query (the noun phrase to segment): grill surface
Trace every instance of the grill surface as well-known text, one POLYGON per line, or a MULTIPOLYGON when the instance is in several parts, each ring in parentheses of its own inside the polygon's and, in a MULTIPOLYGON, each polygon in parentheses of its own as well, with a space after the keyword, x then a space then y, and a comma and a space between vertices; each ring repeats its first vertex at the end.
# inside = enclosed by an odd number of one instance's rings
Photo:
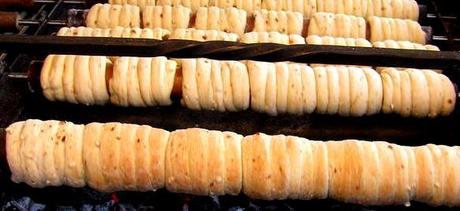
MULTIPOLYGON (((24 79, 24 75, 14 76, 10 72, 26 72, 31 61, 44 59, 39 56, 32 56, 17 54, 3 54, 0 58, 0 128, 4 128, 13 122, 30 118, 66 120, 77 123, 104 122, 114 121, 149 125, 170 130, 193 127, 201 127, 209 129, 234 131, 245 135, 259 132, 300 136, 315 140, 337 140, 351 138, 370 140, 384 140, 403 145, 419 145, 429 143, 457 145, 460 137, 459 108, 452 116, 434 119, 402 118, 396 115, 381 115, 357 118, 322 115, 286 116, 271 117, 249 111, 236 113, 225 113, 206 111, 191 111, 180 106, 177 100, 173 106, 158 108, 125 108, 110 106, 100 107, 96 106, 90 107, 60 103, 49 102, 24 79)), ((342 203, 330 200, 292 201, 267 201, 251 200, 244 196, 209 197, 170 193, 164 190, 146 193, 120 192, 113 194, 99 193, 87 188, 79 189, 64 187, 34 189, 22 184, 16 184, 10 181, 8 173, 5 169, 0 173, 0 206, 6 210, 23 208, 28 209, 73 210, 77 209, 90 210, 129 210, 133 209, 158 210, 302 210, 309 207, 313 210, 409 210, 436 209, 423 204, 414 203, 409 207, 399 206, 367 207, 342 203)), ((450 5, 454 1, 418 1, 427 6, 427 17, 422 18, 421 23, 432 27, 434 36, 432 42, 443 50, 459 50, 459 10, 450 5)), ((61 0, 53 4, 44 4, 24 15, 25 19, 38 20, 40 24, 21 28, 17 34, 46 35, 58 31, 56 26, 47 24, 47 20, 63 20, 67 18, 67 10, 73 8, 82 9, 90 7, 78 4, 67 4, 61 0)), ((455 84, 459 82, 458 69, 450 69, 445 72, 455 84)))

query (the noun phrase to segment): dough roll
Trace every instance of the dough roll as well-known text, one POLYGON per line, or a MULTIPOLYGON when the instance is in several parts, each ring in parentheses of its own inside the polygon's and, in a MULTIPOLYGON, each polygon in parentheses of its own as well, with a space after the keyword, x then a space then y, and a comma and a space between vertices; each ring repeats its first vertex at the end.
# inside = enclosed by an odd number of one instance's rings
POLYGON ((433 71, 425 70, 411 69, 409 68, 398 70, 394 68, 383 68, 380 74, 383 78, 388 78, 383 84, 384 87, 393 87, 384 93, 384 113, 398 113, 404 116, 427 117, 436 117, 453 111, 455 106, 455 90, 452 83, 447 83, 447 78, 445 75, 437 73, 433 71))
POLYGON ((460 201, 456 195, 460 186, 458 170, 460 159, 457 147, 430 144, 422 146, 408 147, 381 141, 372 142, 356 140, 330 141, 313 141, 299 137, 279 135, 272 136, 260 133, 243 137, 235 133, 194 128, 177 130, 170 132, 148 126, 117 123, 93 123, 81 125, 57 121, 26 120, 12 124, 6 130, 6 152, 12 180, 17 183, 24 183, 37 188, 66 185, 73 187, 81 187, 88 186, 101 192, 124 191, 154 191, 163 187, 172 192, 188 193, 196 195, 235 195, 243 193, 252 198, 267 200, 299 199, 304 200, 330 198, 350 203, 369 205, 407 205, 412 201, 424 202, 434 206, 444 205, 451 206, 460 206, 460 201))
POLYGON ((150 29, 152 28, 146 28, 142 29, 138 28, 127 28, 116 26, 118 27, 101 29, 102 28, 78 27, 63 27, 58 31, 57 36, 80 36, 103 37, 126 38, 136 38, 155 39, 162 40, 167 39, 170 33, 169 31, 164 29, 158 28, 150 29))
MULTIPOLYGON (((257 10, 264 9, 268 10, 292 12, 299 12, 309 19, 315 12, 321 12, 340 13, 362 17, 376 16, 394 18, 418 20, 419 14, 419 8, 417 2, 414 0, 353 0, 346 1, 338 0, 328 0, 324 1, 312 0, 249 0, 245 1, 239 0, 199 0, 195 1, 185 0, 157 0, 156 5, 163 6, 176 6, 181 5, 190 9, 195 12, 201 7, 210 7, 214 6, 220 8, 224 8, 233 7, 244 10, 249 14, 253 14, 257 10)), ((109 3, 114 4, 130 4, 137 5, 143 8, 147 5, 155 5, 155 2, 148 0, 110 0, 109 3)))
POLYGON ((303 37, 297 34, 291 34, 289 35, 273 31, 271 32, 252 32, 246 33, 240 37, 240 42, 247 43, 275 43, 288 45, 293 44, 305 44, 305 41, 303 37))
POLYGON ((108 80, 110 95, 110 100, 113 104, 123 106, 133 106, 140 107, 161 105, 164 106, 172 104, 171 95, 174 84, 177 67, 177 63, 173 60, 169 60, 165 57, 142 58, 134 57, 120 57, 114 62, 112 77, 108 80))
POLYGON ((254 26, 253 31, 256 32, 273 32, 271 31, 287 34, 295 34, 302 35, 304 26, 304 18, 302 14, 298 12, 287 12, 283 11, 267 10, 263 9, 255 11, 254 15, 254 26))
POLYGON ((426 35, 421 26, 418 22, 412 20, 402 19, 398 19, 379 17, 373 16, 368 18, 369 29, 370 35, 370 41, 373 42, 389 40, 404 41, 408 41, 425 45, 426 41, 426 35))
MULTIPOLYGON (((369 67, 334 65, 309 65, 299 63, 279 62, 275 63, 251 61, 223 61, 200 58, 171 60, 164 57, 142 58, 134 57, 116 57, 113 65, 106 57, 62 55, 51 55, 44 62, 40 79, 44 96, 51 101, 65 101, 90 105, 110 102, 115 105, 140 107, 155 106, 167 106, 172 104, 171 96, 182 94, 181 105, 194 110, 239 111, 246 110, 250 107, 255 111, 275 116, 284 113, 299 115, 313 113, 349 116, 373 115, 381 112, 388 113, 396 112, 403 116, 432 117, 449 115, 454 111, 456 98, 454 86, 447 76, 436 73, 432 74, 423 70, 409 69, 401 77, 398 71, 380 71, 380 73, 369 67), (411 113, 412 106, 422 105, 423 109, 411 113), (424 103, 433 104, 434 108, 427 108, 424 103), (418 90, 420 86, 424 89, 420 94, 418 90), (442 93, 445 99, 435 93, 442 93), (423 101, 413 101, 412 98, 423 101)), ((323 38, 316 37, 319 42, 323 38)))
POLYGON ((89 11, 86 18, 86 26, 94 28, 112 28, 117 26, 126 27, 138 28, 141 26, 140 13, 140 9, 138 6, 126 4, 121 5, 103 4, 98 3, 92 6, 89 11))
POLYGON ((204 30, 216 30, 223 31, 229 33, 234 33, 240 35, 244 33, 246 28, 247 20, 247 15, 246 11, 232 7, 222 9, 217 7, 200 7, 197 11, 195 15, 195 20, 193 28, 204 30))
POLYGON ((111 62, 104 56, 86 56, 64 55, 49 55, 45 60, 40 76, 40 80, 44 95, 48 99, 52 101, 67 101, 73 103, 78 103, 88 105, 102 105, 107 103, 109 99, 109 95, 106 82, 106 74, 111 68, 111 62))
POLYGON ((155 6, 155 4, 156 0, 108 0, 108 3, 111 4, 116 4, 121 5, 128 4, 135 5, 139 6, 142 11, 146 6, 151 5, 155 6))
POLYGON ((306 38, 306 42, 307 44, 320 45, 334 45, 341 46, 360 47, 372 47, 371 43, 365 39, 361 38, 345 38, 339 37, 325 36, 311 35, 307 37, 306 38))
POLYGON ((359 38, 366 39, 366 23, 365 19, 361 17, 357 17, 349 15, 328 13, 322 12, 318 12, 313 15, 309 22, 308 29, 308 36, 312 35, 325 36, 339 37, 348 38, 359 38))
POLYGON ((189 27, 190 23, 191 14, 191 10, 188 8, 179 5, 177 6, 146 6, 142 13, 142 20, 143 28, 161 28, 165 29, 169 31, 173 31, 174 29, 187 28, 189 27))
POLYGON ((221 31, 215 30, 202 30, 190 28, 186 29, 177 29, 172 32, 169 38, 170 39, 192 40, 197 41, 230 41, 237 42, 239 38, 238 34, 233 33, 229 33, 221 31))

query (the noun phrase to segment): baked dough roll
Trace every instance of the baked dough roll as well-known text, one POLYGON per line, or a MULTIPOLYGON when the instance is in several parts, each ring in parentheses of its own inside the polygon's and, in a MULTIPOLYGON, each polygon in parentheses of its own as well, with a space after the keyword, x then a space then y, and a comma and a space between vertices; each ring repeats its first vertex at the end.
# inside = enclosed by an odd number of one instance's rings
POLYGON ((89 67, 90 56, 78 56, 75 58, 74 69, 74 85, 75 95, 77 100, 80 104, 91 105, 95 103, 94 97, 92 93, 92 89, 93 89, 91 82, 91 72, 90 74, 91 69, 89 67))
POLYGON ((440 114, 445 116, 451 114, 455 108, 456 97, 456 93, 455 88, 453 84, 448 77, 442 74, 439 74, 439 77, 441 77, 442 82, 444 90, 444 97, 442 110, 440 114))
POLYGON ((209 86, 209 81, 211 81, 211 60, 202 58, 198 59, 197 60, 196 73, 195 78, 197 85, 200 107, 205 109, 214 110, 216 105, 216 104, 213 100, 212 86, 209 86))
POLYGON ((247 64, 249 75, 250 86, 251 106, 254 111, 261 112, 266 112, 265 100, 266 102, 266 93, 268 76, 268 72, 275 72, 276 69, 274 64, 265 62, 248 61, 247 64))
POLYGON ((222 72, 223 68, 222 67, 226 64, 224 64, 219 61, 213 60, 212 59, 211 64, 210 82, 212 85, 212 92, 213 102, 215 102, 215 106, 216 110, 223 112, 225 111, 224 93, 224 89, 222 76, 222 72))
POLYGON ((64 69, 62 81, 63 85, 63 89, 65 98, 65 101, 76 104, 78 103, 75 95, 74 74, 74 66, 75 60, 77 56, 73 55, 67 55, 65 59, 64 69))
POLYGON ((412 112, 412 103, 413 105, 412 96, 412 92, 411 79, 409 73, 405 71, 400 71, 401 91, 401 107, 400 114, 404 117, 408 117, 412 112))
POLYGON ((433 168, 434 172, 433 172, 435 187, 433 193, 433 197, 429 203, 433 205, 441 206, 440 205, 444 203, 445 197, 445 189, 449 188, 446 183, 446 175, 445 160, 441 157, 443 156, 440 147, 437 146, 432 144, 428 144, 427 146, 430 151, 431 151, 432 161, 434 166, 437 166, 437 168, 433 168))
POLYGON ((427 81, 430 101, 429 102, 429 110, 428 117, 435 117, 439 115, 440 115, 442 109, 444 94, 442 81, 441 77, 438 76, 438 74, 432 71, 426 70, 422 70, 423 74, 424 74, 427 81))
POLYGON ((223 195, 225 192, 225 180, 224 176, 226 171, 225 167, 225 153, 221 153, 221 149, 225 149, 224 136, 222 132, 218 131, 209 131, 209 134, 207 142, 208 148, 207 176, 208 176, 209 190, 208 190, 210 195, 223 195))
POLYGON ((64 184, 79 188, 86 184, 99 191, 108 192, 116 190, 154 190, 165 187, 170 191, 206 195, 238 194, 242 191, 250 197, 258 199, 320 199, 328 197, 342 201, 370 205, 407 204, 414 200, 437 206, 442 205, 456 205, 460 202, 457 196, 459 190, 458 157, 459 147, 429 145, 413 147, 400 146, 386 142, 369 142, 353 140, 318 142, 296 137, 279 135, 271 136, 260 133, 244 137, 231 132, 211 131, 197 128, 178 130, 171 133, 151 127, 117 123, 94 123, 83 125, 54 121, 29 120, 10 125, 7 129, 6 147, 8 163, 16 182, 24 182, 33 187, 41 187, 64 184), (63 183, 52 184, 50 178, 63 183))
POLYGON ((313 113, 313 111, 315 111, 317 103, 316 85, 315 74, 312 68, 306 65, 301 66, 303 67, 301 71, 302 83, 302 95, 303 109, 303 113, 313 113))
POLYGON ((63 184, 60 180, 55 164, 55 145, 56 134, 59 128, 59 121, 47 121, 41 124, 41 129, 39 135, 36 137, 40 140, 48 140, 40 143, 42 150, 40 153, 44 153, 43 154, 41 165, 39 168, 42 173, 42 177, 45 183, 41 185, 43 186, 47 185, 56 186, 63 184))
POLYGON ((140 57, 137 66, 137 73, 139 80, 139 84, 140 92, 142 99, 143 102, 148 106, 154 106, 158 104, 156 101, 152 92, 152 62, 152 58, 142 57, 140 57))
POLYGON ((304 64, 294 63, 288 63, 289 77, 288 83, 287 102, 287 112, 291 114, 300 115, 303 113, 302 96, 303 89, 302 84, 302 72, 304 69, 304 64))
POLYGON ((166 148, 170 139, 170 132, 166 131, 162 129, 155 128, 151 128, 149 138, 149 146, 150 166, 147 166, 150 173, 149 175, 151 184, 152 190, 156 190, 165 187, 166 183, 166 152, 166 148))
POLYGON ((419 23, 411 20, 395 19, 380 17, 373 16, 368 18, 370 30, 370 41, 373 42, 387 40, 397 40, 402 37, 406 38, 408 41, 422 44, 426 44, 426 36, 419 23), (396 26, 397 31, 392 31, 392 25, 396 26), (408 37, 398 35, 407 32, 408 37), (400 23, 404 21, 406 23, 400 23))
POLYGON ((342 14, 335 14, 320 12, 315 13, 309 23, 308 30, 308 36, 312 35, 327 36, 339 37, 350 38, 366 38, 366 28, 364 19, 360 17, 356 17, 342 14), (348 30, 350 29, 356 29, 354 30, 348 30))
POLYGON ((406 69, 405 71, 409 74, 411 82, 412 94, 412 110, 411 115, 417 117, 424 117, 428 115, 429 110, 430 98, 427 81, 422 71, 413 69, 406 69))
POLYGON ((51 101, 55 101, 56 100, 51 87, 50 80, 50 75, 52 70, 53 72, 53 63, 54 57, 57 55, 48 55, 44 61, 40 74, 40 82, 43 92, 44 96, 49 100, 51 101))
MULTIPOLYGON (((287 109, 288 100, 289 80, 289 75, 290 73, 287 62, 277 62, 276 64, 275 62, 276 74, 276 92, 277 90, 276 99, 276 108, 279 113, 286 113, 287 109)), ((314 92, 315 96, 315 101, 316 99, 316 92, 314 92)), ((304 84, 306 83, 301 83, 304 84)))
POLYGON ((182 86, 182 98, 181 103, 187 107, 187 108, 195 110, 200 110, 201 108, 199 100, 199 96, 198 91, 196 77, 195 78, 196 72, 196 66, 197 60, 195 59, 183 59, 179 61, 182 68, 182 75, 183 79, 182 86))
POLYGON ((194 28, 198 29, 207 30, 216 30, 241 35, 245 32, 247 19, 247 15, 246 11, 239 9, 231 7, 223 9, 215 7, 200 7, 196 14, 196 18, 194 28))
MULTIPOLYGON (((260 132, 259 134, 245 137, 242 142, 242 155, 243 177, 243 192, 250 197, 259 199, 270 200, 276 199, 273 192, 277 189, 273 187, 274 180, 286 180, 288 177, 287 173, 285 178, 274 178, 275 175, 272 175, 272 158, 273 154, 271 144, 271 137, 260 132)), ((283 170, 288 170, 287 165, 283 170)))
POLYGON ((360 142, 362 149, 360 157, 361 161, 362 172, 360 176, 360 189, 363 196, 359 201, 359 203, 370 204, 378 204, 380 192, 379 187, 380 182, 382 177, 386 176, 382 174, 380 160, 379 152, 377 146, 374 142, 360 142))
POLYGON ((93 5, 89 10, 86 17, 85 22, 88 27, 97 27, 98 19, 98 14, 101 7, 103 7, 103 4, 98 3, 98 4, 93 5))
POLYGON ((236 42, 238 39, 238 35, 233 33, 229 33, 221 31, 213 30, 202 30, 190 28, 188 29, 177 29, 172 32, 170 37, 168 38, 171 39, 181 39, 185 40, 204 41, 213 41, 217 40, 222 41, 232 41, 236 42))
POLYGON ((328 102, 328 83, 327 72, 325 67, 319 66, 320 67, 315 67, 313 68, 315 75, 316 84, 317 100, 316 112, 320 114, 324 114, 327 112, 328 102))
MULTIPOLYGON (((433 199, 434 195, 435 183, 435 172, 432 154, 428 147, 424 146, 414 148, 416 158, 417 170, 417 175, 425 175, 422 177, 418 177, 415 197, 417 201, 418 200, 429 202, 433 199)), ((436 186, 440 186, 437 183, 436 186)))
POLYGON ((53 60, 53 62, 49 75, 49 83, 52 93, 52 94, 56 100, 61 101, 65 100, 64 92, 63 87, 63 76, 65 60, 66 55, 56 55, 53 60))
POLYGON ((214 1, 204 0, 157 0, 156 4, 160 6, 183 6, 191 9, 191 10, 194 14, 198 9, 200 7, 216 6, 214 4, 218 3, 214 1))
POLYGON ((382 106, 383 96, 383 92, 382 81, 378 73, 374 70, 370 68, 366 67, 362 68, 362 69, 365 74, 367 79, 368 88, 368 106, 367 115, 371 115, 375 114, 380 113, 381 108, 382 106))
MULTIPOLYGON (((250 103, 250 80, 249 76, 248 69, 242 62, 234 61, 224 61, 223 66, 227 66, 230 74, 230 80, 232 89, 231 89, 233 100, 233 104, 236 110, 245 110, 249 107, 250 103)), ((217 93, 217 89, 212 92, 217 93)))
POLYGON ((338 103, 339 101, 338 109, 338 113, 343 116, 349 116, 350 114, 350 105, 351 107, 350 100, 350 88, 349 71, 347 67, 345 66, 337 66, 338 78, 339 96, 338 103))
POLYGON ((339 75, 337 70, 335 66, 327 66, 326 68, 328 84, 328 100, 327 113, 330 114, 335 114, 338 112, 339 102, 339 75))
POLYGON ((447 206, 452 206, 459 203, 458 197, 456 197, 459 192, 458 188, 447 188, 450 187, 457 187, 459 183, 458 172, 458 147, 438 146, 441 150, 442 154, 442 158, 444 161, 444 166, 445 170, 444 175, 445 180, 444 199, 443 203, 449 205, 447 206))
POLYGON ((24 171, 23 163, 21 153, 21 146, 24 136, 22 133, 23 129, 25 126, 25 122, 17 122, 10 125, 6 130, 6 153, 8 165, 10 169, 11 173, 11 180, 18 183, 19 182, 24 181, 25 176, 24 171))
MULTIPOLYGON (((231 69, 228 63, 223 63, 222 67, 221 65, 222 71, 222 81, 224 90, 232 90, 231 71, 231 69)), ((224 99, 224 103, 225 107, 228 111, 237 111, 236 107, 235 106, 233 95, 234 94, 233 91, 224 91, 223 95, 224 99)), ((249 82, 249 77, 248 80, 249 82)))
POLYGON ((224 193, 228 194, 235 195, 239 194, 242 190, 243 178, 242 153, 242 148, 243 136, 232 132, 223 131, 223 135, 224 139, 225 150, 223 150, 223 154, 225 154, 225 162, 224 193))
POLYGON ((128 96, 128 87, 127 82, 129 67, 129 62, 130 58, 128 57, 120 57, 115 60, 113 67, 113 72, 112 76, 109 80, 109 84, 110 100, 113 104, 127 107, 129 105, 128 96))
POLYGON ((170 191, 177 192, 177 191, 199 195, 207 195, 211 194, 221 195, 226 193, 233 194, 240 191, 241 187, 241 175, 233 175, 236 173, 241 173, 241 163, 235 163, 239 160, 228 162, 228 158, 233 159, 237 156, 241 157, 241 154, 236 154, 235 147, 240 147, 231 142, 239 141, 243 138, 237 139, 232 139, 233 134, 227 134, 217 131, 210 131, 203 129, 193 128, 184 130, 177 130, 171 133, 166 153, 166 179, 167 177, 166 188, 170 191), (235 181, 240 187, 235 187, 235 181), (232 155, 227 158, 228 154, 232 155))
POLYGON ((45 183, 45 175, 43 171, 41 163, 43 163, 43 143, 36 140, 40 133, 44 133, 46 128, 42 127, 41 121, 35 120, 28 120, 24 122, 24 127, 20 136, 21 143, 19 153, 21 157, 22 167, 24 178, 24 182, 28 184, 33 187, 43 187, 49 183, 45 183))
MULTIPOLYGON (((142 98, 142 96, 140 88, 140 81, 137 70, 138 70, 139 61, 139 57, 129 57, 129 59, 127 78, 126 77, 125 81, 127 83, 128 99, 128 104, 137 107, 145 107, 145 104, 142 98)), ((156 84, 152 84, 153 86, 156 84)))
POLYGON ((175 29, 182 28, 188 28, 191 14, 191 10, 188 8, 179 5, 177 6, 146 6, 142 16, 142 20, 144 28, 162 28, 171 31, 175 29))
POLYGON ((169 60, 165 57, 153 57, 152 60, 152 88, 155 99, 161 106, 166 106, 172 104, 171 97, 172 90, 174 85, 174 81, 176 73, 177 67, 177 62, 173 60, 169 60))
POLYGON ((138 6, 130 5, 126 4, 122 5, 100 4, 96 4, 91 7, 88 13, 86 20, 86 24, 88 27, 99 28, 108 28, 117 26, 128 27, 140 27, 140 10, 138 6), (115 19, 117 21, 111 21, 115 19))
POLYGON ((99 105, 103 105, 109 101, 109 94, 107 89, 106 78, 106 74, 107 66, 111 64, 110 60, 106 59, 108 58, 104 56, 91 56, 89 59, 89 65, 90 77, 92 84, 92 93, 94 97, 95 102, 94 103, 99 105))
MULTIPOLYGON (((380 74, 380 75, 382 79, 383 92, 382 109, 383 113, 391 113, 395 110, 394 101, 393 102, 394 97, 394 93, 397 92, 399 93, 401 89, 394 90, 392 78, 390 74, 384 71, 383 70, 380 74)), ((402 105, 402 97, 398 98, 399 99, 400 99, 402 105)), ((399 94, 402 96, 402 92, 399 94)))
POLYGON ((391 109, 397 112, 401 111, 402 107, 401 103, 402 99, 401 94, 402 96, 401 87, 401 81, 400 74, 398 70, 394 68, 386 68, 381 71, 381 74, 387 74, 391 79, 392 94, 388 96, 392 96, 392 101, 391 99, 392 104, 392 108, 391 109))
POLYGON ((283 11, 267 10, 263 9, 261 10, 255 11, 254 16, 255 19, 253 32, 269 32, 273 31, 288 34, 295 34, 302 35, 303 27, 303 17, 301 13, 295 12, 287 12, 283 11))
POLYGON ((155 0, 108 0, 109 4, 120 4, 118 5, 129 4, 136 5, 140 7, 141 11, 148 5, 152 5, 155 6, 155 0))
POLYGON ((101 165, 100 167, 102 174, 105 179, 106 189, 103 190, 107 192, 119 190, 123 184, 122 182, 120 185, 122 171, 120 166, 121 160, 120 154, 127 154, 129 149, 125 148, 127 146, 122 145, 121 140, 126 137, 122 137, 123 124, 118 123, 107 123, 102 125, 102 131, 100 136, 99 157, 100 163, 105 165, 101 165), (121 148, 123 146, 123 153, 121 148))
POLYGON ((118 20, 116 21, 111 22, 111 18, 116 17, 120 17, 118 16, 110 16, 115 14, 113 12, 111 15, 112 7, 116 10, 120 11, 119 15, 120 14, 122 9, 122 6, 118 5, 103 4, 99 9, 97 19, 97 26, 103 28, 105 28, 114 27, 110 25, 113 23, 113 24, 118 23, 118 20))
MULTIPOLYGON (((129 124, 125 124, 122 128, 120 135, 121 138, 117 144, 119 144, 119 159, 118 163, 119 167, 119 175, 122 176, 118 187, 113 187, 117 190, 121 190, 121 189, 134 191, 138 189, 137 186, 137 178, 135 154, 136 154, 135 147, 136 142, 137 142, 136 138, 136 134, 139 127, 138 125, 129 124)), ((115 154, 116 157, 116 151, 115 154)))
MULTIPOLYGON (((267 80, 265 86, 266 86, 265 93, 265 103, 264 101, 265 107, 265 112, 273 116, 277 115, 276 103, 277 101, 276 96, 277 98, 277 86, 276 73, 276 69, 275 65, 270 65, 268 69, 266 69, 267 73, 267 80)), ((289 96, 289 91, 288 94, 288 111, 289 109, 289 96)))
POLYGON ((85 172, 83 158, 83 147, 84 125, 77 125, 70 122, 65 122, 66 134, 62 139, 65 144, 64 150, 65 154, 65 161, 64 176, 65 184, 74 187, 83 187, 86 185, 85 178, 85 172))
POLYGON ((353 67, 349 67, 350 95, 350 108, 352 116, 361 116, 367 113, 368 109, 368 103, 369 99, 368 95, 369 91, 366 76, 363 70, 359 68, 353 67))
POLYGON ((97 190, 106 191, 110 191, 111 186, 109 184, 110 181, 107 181, 104 175, 108 173, 108 172, 103 171, 103 168, 107 168, 107 164, 109 165, 113 163, 112 159, 109 163, 102 162, 101 150, 100 150, 103 139, 102 134, 104 130, 104 125, 100 123, 92 123, 85 126, 83 138, 83 151, 82 149, 85 177, 85 179, 88 186, 97 190))

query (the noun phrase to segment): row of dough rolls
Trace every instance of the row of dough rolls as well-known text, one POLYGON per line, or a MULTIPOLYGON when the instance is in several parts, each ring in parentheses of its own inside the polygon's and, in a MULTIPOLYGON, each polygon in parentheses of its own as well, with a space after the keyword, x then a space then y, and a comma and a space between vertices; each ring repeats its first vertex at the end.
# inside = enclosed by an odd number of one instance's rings
POLYGON ((159 105, 166 106, 172 103, 170 98, 174 83, 177 66, 176 62, 165 57, 142 58, 134 57, 122 57, 116 58, 114 64, 105 56, 87 56, 65 55, 49 55, 44 62, 40 76, 40 80, 44 95, 48 99, 52 101, 63 101, 88 105, 103 105, 110 102, 116 105, 125 106, 154 106, 159 105))
POLYGON ((176 39, 200 41, 229 41, 247 43, 275 43, 288 45, 293 44, 305 44, 305 39, 301 36, 297 34, 285 34, 277 32, 249 32, 242 35, 237 35, 237 34, 214 30, 203 30, 191 28, 185 29, 176 29, 171 32, 165 29, 157 28, 152 29, 148 28, 143 29, 137 28, 127 28, 119 27, 102 29, 98 28, 80 27, 63 27, 58 31, 57 36, 74 36, 97 37, 133 38, 155 39, 160 40, 176 39))
POLYGON ((393 68, 384 68, 381 72, 384 93, 382 111, 385 113, 397 113, 403 116, 409 116, 422 117, 426 116, 431 117, 435 117, 439 115, 445 115, 452 112, 455 107, 455 102, 456 96, 454 87, 447 76, 428 70, 404 69, 400 70, 393 68))
POLYGON ((407 204, 414 200, 434 205, 460 206, 460 200, 457 196, 460 189, 460 148, 429 144, 424 146, 410 147, 379 141, 371 142, 355 140, 332 141, 322 142, 292 136, 276 135, 272 136, 260 133, 243 137, 239 134, 195 128, 177 130, 170 132, 148 126, 117 123, 92 123, 85 125, 74 124, 70 122, 29 120, 11 124, 6 131, 6 154, 13 181, 17 183, 23 182, 33 187, 60 186, 82 187, 87 186, 100 191, 107 192, 126 190, 133 191, 153 191, 165 187, 168 191, 202 195, 236 195, 242 192, 252 198, 268 200, 299 199, 304 200, 330 198, 346 202, 370 205, 407 204))
POLYGON ((165 57, 123 57, 115 58, 113 65, 106 57, 98 56, 51 55, 46 58, 41 74, 41 84, 45 97, 52 101, 65 101, 90 105, 95 104, 102 105, 110 101, 114 105, 143 107, 170 105, 173 89, 180 89, 182 94, 182 104, 192 110, 242 111, 250 107, 255 111, 275 115, 288 113, 298 115, 316 112, 322 114, 339 114, 343 116, 359 116, 376 114, 381 112, 382 107, 390 103, 391 110, 383 109, 384 113, 398 112, 404 116, 427 117, 435 117, 439 115, 449 115, 455 108, 455 90, 451 81, 444 75, 423 70, 409 69, 415 79, 407 81, 404 91, 408 93, 406 105, 409 109, 408 113, 393 109, 393 104, 387 98, 389 90, 396 89, 392 83, 387 83, 384 71, 380 74, 369 67, 322 65, 315 65, 313 68, 305 64, 282 62, 273 63, 250 61, 221 61, 202 58, 170 60, 165 57), (443 104, 443 108, 419 109, 420 104, 426 105, 435 104, 443 104), (430 84, 430 80, 443 81, 443 83, 430 84), (182 80, 176 81, 176 73, 180 74, 182 80), (425 94, 421 98, 419 92, 425 94))
POLYGON ((122 5, 96 4, 90 9, 86 21, 87 27, 108 28, 112 28, 117 26, 126 27, 162 28, 171 31, 179 29, 195 28, 201 30, 216 30, 241 35, 248 31, 261 32, 277 32, 286 34, 330 36, 349 38, 364 38, 369 37, 372 42, 392 39, 393 40, 410 41, 425 44, 425 34, 420 25, 416 21, 405 19, 400 19, 384 18, 373 16, 368 18, 369 24, 369 29, 367 29, 365 18, 348 15, 321 12, 315 13, 307 22, 301 13, 270 10, 257 10, 249 17, 244 10, 234 8, 200 7, 194 14, 188 8, 181 6, 147 6, 141 14, 138 9, 134 10, 132 5, 122 5), (123 12, 121 11, 130 11, 130 13, 123 12))
POLYGON ((309 18, 317 12, 323 12, 340 13, 363 17, 378 16, 383 17, 407 19, 417 20, 419 15, 419 8, 416 0, 217 0, 215 1, 207 0, 123 0, 109 0, 109 4, 129 4, 138 5, 141 9, 149 5, 168 6, 183 6, 191 9, 192 12, 198 11, 200 7, 214 7, 224 8, 233 7, 244 10, 251 15, 255 11, 262 9, 278 11, 287 11, 298 12, 309 18))

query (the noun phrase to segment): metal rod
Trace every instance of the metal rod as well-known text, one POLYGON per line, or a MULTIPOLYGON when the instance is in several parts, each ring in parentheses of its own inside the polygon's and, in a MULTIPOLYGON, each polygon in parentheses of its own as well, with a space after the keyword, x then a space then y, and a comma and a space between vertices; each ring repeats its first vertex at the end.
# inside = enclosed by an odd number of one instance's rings
MULTIPOLYGON (((448 20, 452 20, 453 21, 457 19, 457 17, 451 16, 441 16, 440 19, 448 20)), ((428 13, 427 16, 428 17, 426 18, 435 19, 438 17, 434 14, 428 13)))
POLYGON ((64 0, 57 0, 55 4, 52 8, 47 16, 41 22, 37 28, 37 30, 34 34, 34 35, 38 35, 42 30, 44 26, 48 23, 49 19, 53 17, 54 16, 56 11, 62 4, 64 0))
POLYGON ((100 55, 115 56, 165 56, 175 58, 192 58, 203 57, 213 59, 236 60, 245 60, 245 59, 274 62, 281 61, 289 61, 305 63, 342 64, 377 66, 391 66, 440 69, 458 69, 460 62, 460 53, 452 51, 445 51, 441 52, 431 51, 349 47, 337 46, 311 45, 252 44, 220 41, 202 42, 183 40, 171 40, 165 41, 145 39, 112 38, 90 37, 69 37, 0 35, 0 51, 43 55, 52 54, 100 55))
MULTIPOLYGON (((35 20, 24 19, 26 20, 18 20, 18 24, 22 26, 26 26, 24 25, 31 26, 38 25, 42 22, 41 21, 35 20)), ((50 20, 46 23, 49 25, 58 26, 66 26, 67 24, 67 22, 63 20, 50 20)))
MULTIPOLYGON (((24 20, 18 20, 18 24, 21 25, 29 25, 27 26, 34 25, 38 25, 42 22, 38 20, 22 19, 24 20)), ((62 20, 50 20, 46 23, 49 25, 58 26, 65 26, 67 25, 66 21, 62 20)))
MULTIPOLYGON (((432 40, 441 41, 447 41, 449 40, 447 36, 441 36, 433 35, 432 40)), ((452 41, 455 42, 460 42, 460 38, 453 38, 452 41)))

